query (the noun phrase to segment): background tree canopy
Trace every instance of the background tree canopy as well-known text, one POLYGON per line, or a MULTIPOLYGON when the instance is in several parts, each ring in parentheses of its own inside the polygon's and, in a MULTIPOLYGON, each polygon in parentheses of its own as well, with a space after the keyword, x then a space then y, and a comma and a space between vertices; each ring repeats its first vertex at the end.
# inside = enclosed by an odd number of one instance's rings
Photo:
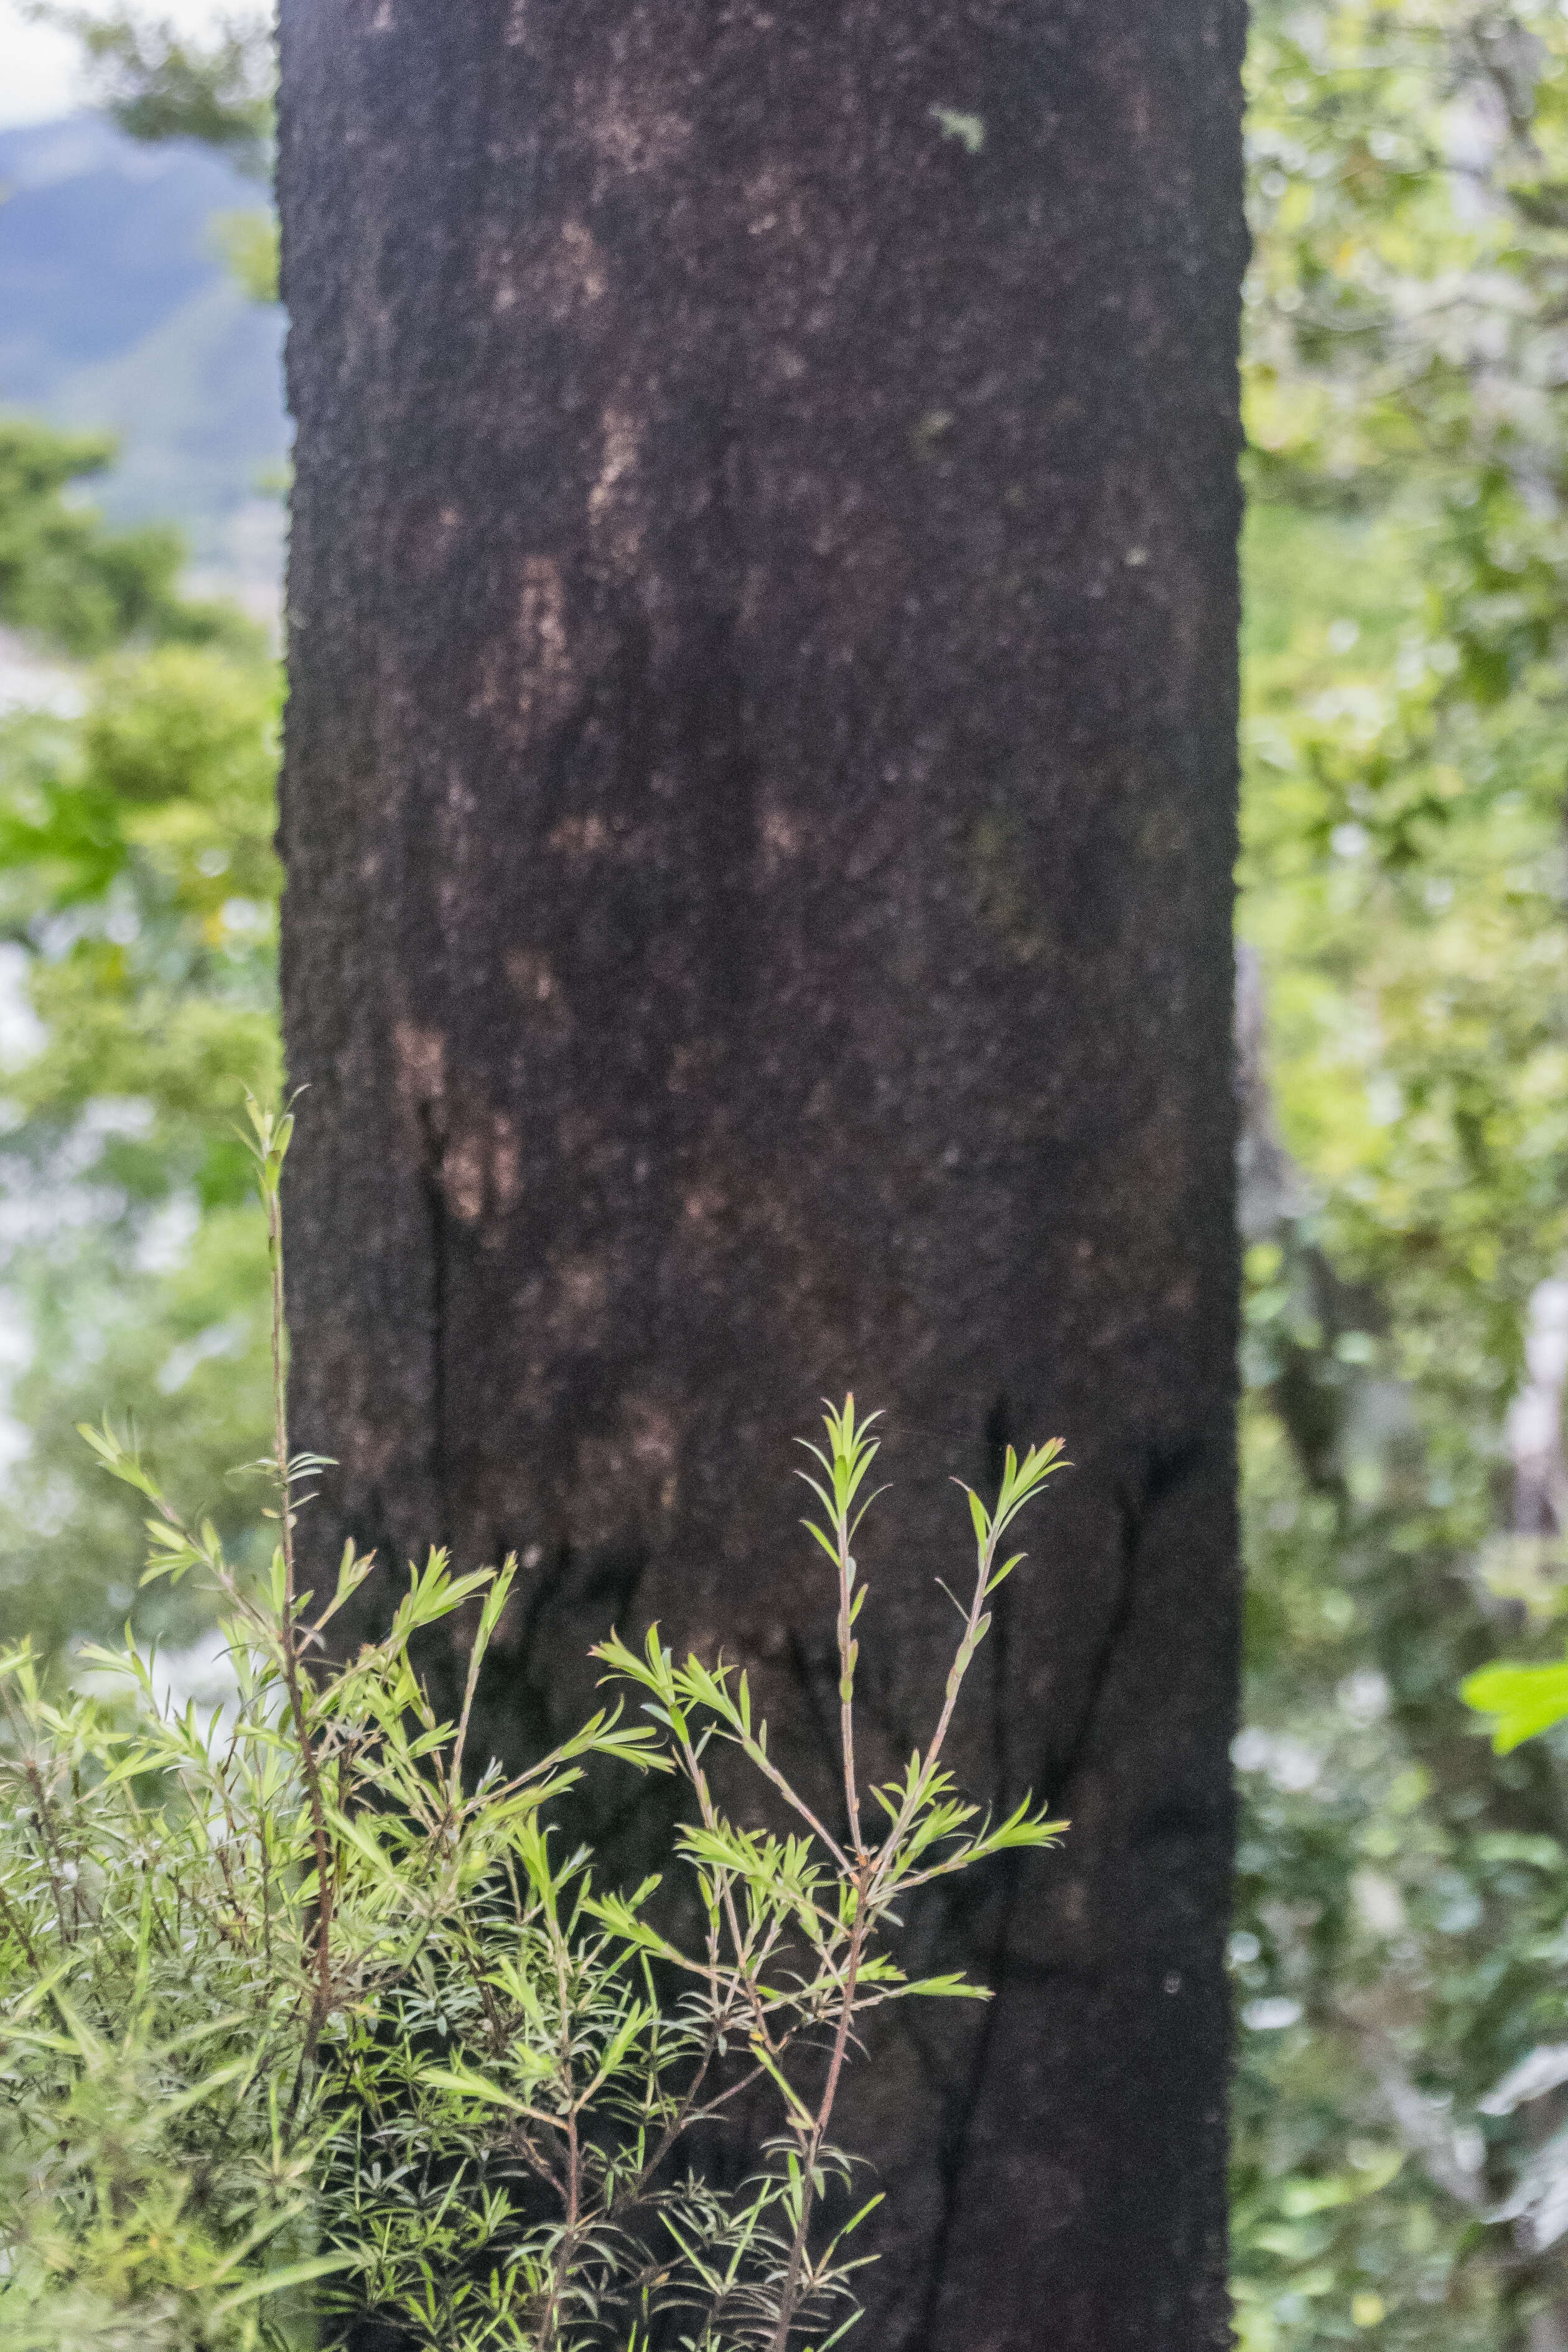
POLYGON ((1561 1372, 1551 1362, 1565 1188, 1563 647, 1568 31, 1560 10, 1436 5, 1261 7, 1251 58, 1254 227, 1247 379, 1251 455, 1242 930, 1248 1076, 1246 1483, 1251 1578, 1248 1727, 1237 1751, 1247 1808, 1233 1955, 1242 2003, 1236 2255, 1244 2342, 1340 2341, 1364 2328, 1415 2345, 1556 2343, 1561 2227, 1542 2206, 1560 2095, 1486 2098, 1521 2058, 1563 2037, 1563 1778, 1550 1747, 1493 1757, 1455 1696, 1463 1672, 1500 1645, 1561 1647, 1561 1372), (1533 2164, 1517 2228, 1489 2219, 1533 2164))
POLYGON ((263 632, 228 610, 192 604, 177 593, 178 538, 160 530, 111 533, 65 493, 106 460, 102 446, 17 422, 0 426, 0 619, 72 667, 60 669, 52 709, 16 710, 0 722, 0 908, 5 993, 5 1278, 15 1318, 31 1337, 9 1403, 26 1438, 0 1505, 0 1615, 8 1632, 27 1627, 50 1645, 119 1624, 132 1605, 139 1516, 106 1485, 85 1475, 75 1423, 108 1406, 135 1419, 177 1477, 233 1496, 231 1533, 248 1523, 255 1498, 224 1474, 259 1451, 266 1433, 265 1244, 239 1140, 229 1130, 246 1084, 276 1089, 274 791, 278 677, 263 632))
MULTIPOLYGON (((1250 66, 1254 263, 1248 287, 1245 845, 1241 907, 1247 1311, 1244 1448, 1250 1590, 1247 1722, 1237 1749, 1246 1809, 1233 1960, 1240 2014, 1235 2214, 1238 2319, 1246 2352, 1370 2340, 1451 2350, 1568 2342, 1568 2198, 1555 2137, 1568 2111, 1568 1751, 1554 1738, 1496 1757, 1458 1696, 1462 1676, 1494 1654, 1558 1655, 1568 1577, 1561 1421, 1568 1192, 1568 969, 1563 661, 1568 600, 1568 17, 1554 5, 1474 7, 1451 0, 1258 0, 1250 66)), ((0 730, 0 914, 7 936, 5 1279, 34 1339, 11 1408, 26 1436, 0 1511, 0 1618, 61 1644, 114 1624, 131 1604, 135 1528, 78 1454, 76 1418, 132 1407, 176 1491, 260 1450, 264 1421, 261 1235, 226 1125, 241 1084, 274 1078, 271 660, 243 626, 180 599, 174 551, 156 534, 112 537, 62 496, 99 452, 16 425, 0 441, 0 618, 69 664, 69 701, 0 730)), ((247 49, 178 59, 127 39, 105 47, 121 121, 142 135, 213 131, 248 157, 268 134, 247 49)))

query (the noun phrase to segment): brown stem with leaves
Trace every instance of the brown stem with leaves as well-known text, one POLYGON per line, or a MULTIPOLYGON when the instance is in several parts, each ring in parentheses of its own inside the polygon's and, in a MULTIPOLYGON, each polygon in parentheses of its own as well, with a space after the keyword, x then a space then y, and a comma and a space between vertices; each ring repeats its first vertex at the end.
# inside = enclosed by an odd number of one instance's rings
POLYGON ((839 1607, 837 1627, 840 1675, 839 1686, 841 1753, 850 1844, 858 1863, 865 1858, 865 1848, 861 1830, 859 1797, 855 1758, 853 1701, 858 1647, 852 1631, 855 1610, 853 1592, 854 1562, 849 1551, 850 1530, 847 1513, 839 1516, 837 1527, 839 1576, 839 1607))
POLYGON ((787 2352, 788 2337, 801 2293, 801 2278, 812 2215, 814 2179, 844 2067, 855 2011, 857 1987, 869 1919, 866 1898, 870 1872, 869 1861, 863 1861, 856 1874, 856 1910, 847 1960, 844 1988, 827 2075, 812 2126, 803 2144, 800 2208, 770 2352, 787 2352))
POLYGON ((918 1778, 905 1798, 882 1843, 877 1857, 877 1883, 896 1856, 933 1780, 967 1671, 979 1642, 984 1608, 1002 1528, 994 1520, 978 1548, 975 1581, 963 1633, 948 1675, 942 1710, 918 1778))

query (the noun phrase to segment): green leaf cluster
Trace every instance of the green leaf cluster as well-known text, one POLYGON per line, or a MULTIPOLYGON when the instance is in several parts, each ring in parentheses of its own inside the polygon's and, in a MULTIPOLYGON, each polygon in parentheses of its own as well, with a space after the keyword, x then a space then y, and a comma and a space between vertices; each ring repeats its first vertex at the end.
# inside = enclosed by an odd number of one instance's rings
MULTIPOLYGON (((0 1658, 0 2347, 134 2345, 161 2352, 279 2352, 367 2317, 430 2352, 529 2352, 672 2340, 700 2352, 831 2344, 854 2317, 860 2229, 879 2203, 829 2136, 837 2091, 871 2008, 910 1996, 984 1996, 956 1977, 909 1981, 890 1949, 901 1895, 1005 1849, 1049 1845, 1063 1827, 1026 1801, 1002 1823, 979 1820, 940 1761, 985 1598, 1018 1561, 998 1562, 999 1538, 1060 1463, 1055 1444, 1010 1458, 994 1512, 973 1496, 973 1592, 936 1727, 897 1780, 863 1793, 854 1769, 852 1696, 843 1723, 844 1818, 824 1822, 777 1767, 743 1672, 613 1635, 594 1654, 648 1720, 610 1704, 531 1769, 509 1778, 468 1752, 481 1663, 510 1607, 516 1565, 457 1576, 440 1551, 415 1569, 384 1637, 332 1664, 330 1627, 374 1567, 349 1545, 330 1595, 296 1586, 293 1529, 321 1462, 289 1453, 286 1419, 279 1181, 293 1124, 250 1105, 248 1136, 272 1268, 273 1557, 258 1580, 231 1557, 215 1518, 182 1515, 138 1451, 105 1423, 80 1434, 144 1517, 150 1584, 204 1582, 219 1612, 233 1686, 216 1706, 171 1703, 135 1643, 79 1651, 71 1688, 50 1688, 26 1643, 0 1658), (589 1765, 671 1777, 685 1794, 674 1869, 685 1903, 655 1877, 630 1890, 596 1885, 589 1852, 563 1845, 559 1806, 589 1765), (467 1675, 455 1722, 438 1717, 415 1660, 421 1635, 466 1627, 467 1675), (771 2110, 760 2163, 736 2181, 692 2161, 695 2142, 771 2110), (756 1816, 737 1821, 720 1805, 709 1759, 728 1747, 752 1767, 756 1816), (869 1840, 859 1826, 868 1792, 886 1824, 869 1840)), ((843 1593, 857 1498, 877 1448, 849 1402, 827 1415, 819 1527, 843 1593)))

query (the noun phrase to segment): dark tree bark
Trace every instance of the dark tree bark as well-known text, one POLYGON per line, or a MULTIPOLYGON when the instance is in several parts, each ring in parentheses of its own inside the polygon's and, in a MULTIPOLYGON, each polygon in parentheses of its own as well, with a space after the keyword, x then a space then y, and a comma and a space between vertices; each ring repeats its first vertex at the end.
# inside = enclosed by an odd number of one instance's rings
MULTIPOLYGON (((847 1386, 890 1412, 865 1645, 880 1763, 906 1752, 938 1696, 950 1626, 932 1577, 963 1559, 967 1519, 947 1477, 985 1478, 1006 1441, 1063 1433, 1078 1467, 1046 1507, 963 1710, 960 1764, 973 1792, 1005 1802, 1031 1786, 1073 1816, 1066 1846, 910 1919, 919 1960, 972 1966, 997 1992, 984 2013, 907 2014, 839 2117, 889 2188, 865 2339, 880 2352, 1128 2352, 1222 2345, 1229 1768, 1235 1662, 1231 992, 1241 0, 283 0, 281 194, 297 451, 285 803, 284 994, 291 1078, 307 1086, 289 1196, 297 1438, 340 1458, 311 1537, 526 1563, 487 1723, 499 1745, 529 1748, 588 1703, 584 1647, 614 1621, 748 1660, 779 1737, 804 1756, 832 1716, 832 1596, 795 1522, 789 1438, 847 1386)), ((634 1814, 621 1846, 654 1845, 668 1825, 634 1814)))

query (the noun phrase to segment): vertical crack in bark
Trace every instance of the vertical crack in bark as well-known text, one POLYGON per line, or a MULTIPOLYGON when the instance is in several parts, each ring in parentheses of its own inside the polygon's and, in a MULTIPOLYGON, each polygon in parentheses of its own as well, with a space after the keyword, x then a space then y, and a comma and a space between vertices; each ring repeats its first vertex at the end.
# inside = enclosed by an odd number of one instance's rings
POLYGON ((1152 1498, 1163 1490, 1166 1482, 1159 1477, 1151 1463, 1151 1474, 1144 1478, 1142 1493, 1134 1499, 1122 1486, 1115 1492, 1119 1528, 1119 1562, 1115 1597, 1088 1683, 1084 1702, 1057 1772, 1055 1801, 1065 1802, 1080 1761, 1100 1697, 1131 1618, 1137 1563, 1152 1498))
MULTIPOLYGON (((971 2061, 961 2087, 948 2097, 936 2155, 942 2198, 919 2332, 907 2352, 930 2352, 968 2165, 970 2137, 987 2079, 1001 1993, 1005 1981, 1040 1981, 1051 1973, 1048 1964, 1037 1970, 1006 1966, 1022 1880, 1023 1858, 1011 1856, 1005 1864, 1005 1877, 994 1930, 977 1971, 994 1994, 985 2007, 971 2061)), ((1151 1501, 1163 1493, 1181 1469, 1151 1457, 1142 1493, 1134 1499, 1123 1486, 1117 1495, 1120 1540, 1116 1595, 1088 1682, 1084 1701, 1057 1774, 1051 1802, 1067 1805, 1100 1701, 1131 1619, 1138 1556, 1151 1501)), ((1000 1759, 1006 1757, 1008 1722, 1005 1651, 999 1650, 994 1685, 995 1745, 1000 1759)), ((1005 1630, 998 1612, 993 1632, 1005 1630)))
MULTIPOLYGON (((985 2003, 973 2057, 961 2088, 946 2099, 936 2154, 941 2204, 918 2333, 909 2352, 925 2352, 932 2340, 934 2325, 945 2279, 966 2166, 970 2134, 986 2075, 994 2034, 996 2000, 985 2003)), ((1006 1883, 999 1909, 997 1928, 991 1944, 986 1979, 994 1981, 1001 1958, 1008 1944, 1016 1901, 1019 1873, 1016 1860, 1006 1864, 1006 1883)))
POLYGON ((436 1505, 437 1525, 441 1540, 449 1540, 449 1465, 447 1437, 447 1328, 448 1308, 448 1219, 441 1175, 442 1149, 434 1126, 429 1104, 421 1107, 420 1118, 426 1150, 424 1186, 429 1227, 429 1255, 431 1292, 430 1328, 430 1384, 428 1470, 436 1505))

